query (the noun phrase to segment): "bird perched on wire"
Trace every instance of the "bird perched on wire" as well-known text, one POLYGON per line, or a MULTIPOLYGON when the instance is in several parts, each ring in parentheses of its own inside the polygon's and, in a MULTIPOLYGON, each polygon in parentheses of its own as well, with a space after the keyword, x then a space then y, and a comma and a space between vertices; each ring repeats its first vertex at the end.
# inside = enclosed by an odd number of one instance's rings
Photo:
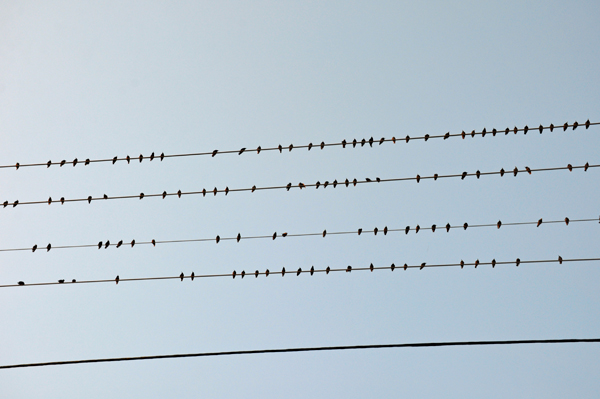
POLYGON ((417 174, 416 178, 416 182, 419 183, 421 178, 419 174, 417 174))
POLYGON ((372 262, 370 265, 370 271, 373 272, 374 268, 374 266, 372 262))
POLYGON ((51 244, 49 243, 46 248, 47 250, 47 252, 49 252, 51 248, 51 244))
POLYGON ((243 279, 245 276, 245 271, 244 269, 241 273, 241 278, 243 279))
POLYGON ((144 158, 142 154, 140 154, 139 159, 140 164, 142 162, 144 158))
POLYGON ((155 159, 155 154, 153 151, 150 156, 150 161, 153 161, 154 157, 155 159))
POLYGON ((423 262, 420 267, 420 271, 421 270, 427 265, 425 264, 427 263, 423 262))
POLYGON ((408 234, 410 230, 410 226, 406 226, 405 230, 405 234, 408 234))
POLYGON ((352 270, 352 266, 348 265, 346 271, 347 272, 351 272, 352 270))
POLYGON ((378 230, 378 229, 376 226, 373 231, 375 236, 376 234, 377 236, 378 230))
POLYGON ((161 153, 160 157, 161 163, 165 157, 164 151, 163 153, 161 153))
POLYGON ((117 243, 116 248, 118 248, 123 244, 123 240, 121 240, 117 243))
POLYGON ((326 274, 329 274, 330 270, 331 270, 329 266, 327 266, 326 270, 326 274))
POLYGON ((257 270, 256 269, 254 275, 255 273, 255 278, 257 278, 259 274, 259 271, 257 270))
POLYGON ((474 264, 475 267, 476 269, 479 264, 479 262, 478 258, 475 262, 475 266, 474 264))
POLYGON ((180 280, 183 281, 184 277, 184 273, 182 272, 179 277, 180 277, 180 280))
POLYGON ((359 228, 358 231, 358 235, 361 235, 362 231, 362 228, 359 228))
POLYGON ((428 140, 430 136, 429 134, 425 134, 424 139, 424 141, 428 141, 428 140))
POLYGON ((451 227, 452 226, 448 223, 446 226, 446 231, 449 232, 449 231, 451 227))
POLYGON ((342 143, 342 147, 345 148, 347 143, 345 139, 340 143, 342 143))
POLYGON ((266 269, 265 273, 265 277, 268 277, 270 272, 269 269, 266 269))
POLYGON ((310 151, 313 145, 312 142, 308 144, 308 151, 310 151))
POLYGON ((216 237, 216 243, 218 244, 220 241, 220 237, 218 234, 216 237))
POLYGON ((395 266, 395 265, 393 262, 390 267, 392 272, 393 270, 394 272, 395 266))
POLYGON ((464 267, 464 263, 465 265, 464 260, 461 260, 460 262, 460 266, 462 270, 464 267))
POLYGON ((156 242, 155 239, 152 239, 151 242, 153 246, 156 246, 156 242))
POLYGON ((292 185, 292 183, 288 183, 286 187, 287 191, 289 191, 292 185))
POLYGON ((76 166, 77 162, 78 164, 78 160, 76 157, 73 161, 73 166, 76 166))
POLYGON ((322 236, 325 237, 326 235, 326 230, 323 230, 322 236))
POLYGON ((462 173, 461 180, 464 180, 467 176, 467 172, 465 171, 462 173))
POLYGON ((486 133, 487 133, 486 128, 484 128, 481 133, 482 137, 485 137, 486 133))
POLYGON ((418 233, 420 229, 420 227, 418 224, 415 228, 415 233, 418 233))
POLYGON ((514 175, 515 176, 516 176, 518 172, 518 168, 516 166, 513 171, 514 175))
POLYGON ((313 275, 315 270, 313 265, 312 267, 311 265, 310 273, 311 277, 313 275))
POLYGON ((116 284, 118 284, 120 279, 118 274, 115 279, 116 284))
POLYGON ((37 244, 35 244, 32 248, 32 252, 35 252, 37 249, 37 244))
POLYGON ((257 154, 259 154, 261 150, 261 146, 258 146, 256 150, 257 152, 257 154))
POLYGON ((216 156, 218 152, 219 151, 215 149, 212 153, 212 157, 216 156))
POLYGON ((165 191, 163 191, 162 196, 162 197, 164 200, 167 195, 167 192, 165 191))
POLYGON ((559 255, 558 258, 559 264, 562 264, 563 260, 562 256, 559 255))
POLYGON ((237 237, 237 241, 238 243, 241 239, 241 235, 242 234, 238 233, 237 237))
POLYGON ((290 144, 288 148, 289 152, 291 152, 293 148, 293 144, 290 144))
POLYGON ((568 164, 567 167, 570 172, 571 172, 573 168, 571 164, 568 164))
POLYGON ((542 223, 542 218, 540 218, 537 223, 537 226, 535 227, 539 227, 542 223))
POLYGON ((135 243, 135 239, 134 238, 131 242, 131 247, 134 247, 135 243))
POLYGON ((22 286, 26 284, 22 281, 20 281, 19 280, 18 285, 22 286))
POLYGON ((244 147, 240 149, 238 153, 238 155, 240 155, 247 149, 244 147))
POLYGON ((502 168, 500 171, 500 176, 503 177, 505 172, 506 171, 502 168))
POLYGON ((493 268, 494 268, 496 264, 496 260, 494 258, 491 263, 493 268))
POLYGON ((434 224, 431 226, 432 232, 435 232, 436 228, 436 224, 434 224))
POLYGON ((233 279, 235 279, 235 278, 237 274, 235 270, 234 270, 232 274, 233 279))
POLYGON ((66 162, 66 160, 62 160, 60 163, 60 167, 64 166, 66 162))
POLYGON ((464 230, 467 230, 468 226, 468 223, 465 222, 463 225, 464 230))
POLYGON ((284 276, 286 272, 285 267, 283 267, 282 270, 281 274, 282 272, 282 276, 284 276))
POLYGON ((140 193, 139 198, 140 200, 144 198, 144 193, 142 193, 144 192, 140 193))
POLYGON ((529 175, 530 174, 531 176, 531 170, 527 165, 525 168, 529 175))
POLYGON ((297 276, 301 274, 302 273, 302 269, 300 268, 298 268, 297 272, 297 276))
POLYGON ((388 230, 387 226, 385 226, 383 231, 385 236, 386 235, 387 235, 388 230))
POLYGON ((450 134, 448 131, 446 134, 445 132, 444 139, 444 140, 448 139, 450 135, 450 134))
POLYGON ((102 249, 101 248, 103 244, 103 243, 101 240, 98 244, 98 249, 102 249))
POLYGON ((516 266, 518 267, 519 266, 521 261, 520 258, 517 258, 516 261, 516 266))
POLYGON ((481 174, 482 173, 478 170, 477 169, 476 174, 477 179, 479 179, 481 174))
POLYGON ((104 248, 106 249, 110 246, 110 242, 108 239, 107 242, 105 244, 104 248))
POLYGON ((567 226, 568 226, 570 219, 568 217, 564 217, 566 218, 564 219, 567 226))
POLYGON ((272 238, 274 241, 277 237, 277 233, 275 231, 272 236, 272 238))

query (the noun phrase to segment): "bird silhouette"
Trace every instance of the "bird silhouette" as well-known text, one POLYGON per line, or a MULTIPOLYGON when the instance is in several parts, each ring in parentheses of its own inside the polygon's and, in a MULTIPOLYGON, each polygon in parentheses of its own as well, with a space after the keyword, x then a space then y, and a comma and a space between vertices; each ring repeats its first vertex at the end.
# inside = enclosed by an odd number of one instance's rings
POLYGON ((429 139, 430 135, 429 134, 425 134, 424 137, 424 141, 427 141, 429 139))
POLYGON ((588 167, 589 169, 589 164, 587 161, 584 167, 584 171, 587 171, 588 167))
POLYGON ((167 195, 167 192, 165 191, 163 191, 162 196, 162 197, 164 200, 167 195))
POLYGON ((472 130, 471 134, 471 138, 472 136, 474 138, 476 133, 475 130, 472 130))
POLYGON ((131 247, 134 247, 135 243, 135 239, 134 238, 131 242, 131 247))
POLYGON ((362 228, 359 228, 358 231, 358 235, 361 235, 362 231, 362 228))
POLYGON ((515 176, 516 176, 518 172, 518 168, 516 166, 513 171, 514 175, 515 176))
POLYGON ((370 271, 373 272, 374 268, 374 266, 372 262, 370 265, 370 271))
POLYGON ((238 155, 241 155, 246 149, 246 147, 244 147, 240 149, 238 153, 238 155))
POLYGON ((112 160, 112 164, 115 164, 118 158, 117 157, 116 155, 112 160))
POLYGON ((258 146, 256 150, 257 152, 257 154, 259 154, 261 150, 261 146, 258 146))
POLYGON ((153 246, 156 246, 156 242, 155 239, 152 239, 151 242, 153 246))
MULTIPOLYGON (((226 196, 228 195, 229 189, 227 185, 224 191, 226 196)), ((179 192, 179 197, 181 197, 181 195, 179 192)))
POLYGON ((66 160, 62 160, 60 163, 60 167, 64 166, 66 162, 66 160))
POLYGON ((311 265, 310 273, 311 277, 314 273, 314 269, 315 270, 313 265, 312 267, 311 265))
POLYGON ((304 183, 300 182, 299 183, 298 185, 300 189, 301 189, 306 187, 304 183))
POLYGON ((64 206, 65 198, 64 197, 61 197, 60 201, 62 206, 63 204, 64 206))
POLYGON ((364 137, 361 142, 361 147, 363 147, 366 143, 366 141, 364 137))
POLYGON ((571 164, 568 164, 567 167, 570 172, 571 172, 573 168, 571 164))
POLYGON ((107 242, 105 244, 104 248, 106 249, 110 246, 110 242, 108 239, 107 242))
POLYGON ((410 137, 408 134, 405 138, 406 143, 408 143, 410 139, 410 137))
POLYGON ((338 183, 337 180, 334 180, 333 185, 333 186, 335 189, 338 183))
POLYGON ((370 147, 372 147, 374 140, 374 139, 375 138, 371 137, 368 142, 369 142, 370 147))
POLYGON ((51 160, 50 159, 47 163, 47 167, 49 168, 52 164, 51 160))
POLYGON ((444 140, 445 140, 449 138, 450 134, 448 131, 444 136, 444 140))
POLYGON ((288 183, 286 186, 286 190, 289 191, 292 185, 292 183, 288 183))
POLYGON ((88 196, 87 201, 88 199, 88 203, 91 203, 92 199, 92 196, 88 196))
POLYGON ((421 270, 425 267, 426 263, 424 262, 423 262, 420 267, 420 271, 421 270))
POLYGON ((19 280, 18 285, 22 286, 26 284, 22 281, 20 281, 19 280))
POLYGON ((529 129, 527 125, 524 127, 524 134, 526 135, 529 129))
POLYGON ((564 122, 566 123, 563 125, 563 131, 566 131, 569 125, 568 126, 568 122, 564 122))
POLYGON ((241 239, 241 235, 242 234, 238 233, 237 237, 237 241, 238 243, 241 239))
POLYGON ((497 131, 494 127, 492 131, 493 136, 495 136, 497 132, 497 131))
POLYGON ((213 193, 215 197, 218 191, 216 187, 213 189, 213 193))
POLYGON ((16 200, 13 202, 13 208, 17 206, 19 202, 20 201, 16 200))
POLYGON ((329 266, 326 268, 326 274, 329 274, 330 270, 331 270, 329 266))
POLYGON ((218 150, 214 150, 212 153, 212 157, 216 156, 218 152, 218 150))
POLYGON ((378 229, 376 226, 373 231, 375 236, 376 234, 377 236, 378 230, 378 229))
POLYGON ((371 179, 367 177, 367 178, 364 179, 368 182, 372 182, 372 180, 371 179))
POLYGON ((357 143, 357 140, 355 139, 353 139, 352 145, 353 143, 353 148, 355 148, 357 143))
POLYGON ((8 201, 5 201, 3 204, 4 209, 6 206, 7 208, 8 202, 8 201))
POLYGON ((564 219, 567 226, 568 226, 570 219, 568 217, 564 217, 566 218, 564 219))
POLYGON ((348 179, 345 179, 345 183, 344 183, 346 187, 348 187, 350 182, 349 181, 348 179))
POLYGON ((540 124, 538 129, 540 133, 541 135, 544 129, 543 125, 540 124))
POLYGON ((588 119, 585 124, 587 130, 589 128, 590 124, 591 124, 589 119, 588 119))
POLYGON ((244 269, 241 273, 241 278, 243 279, 245 276, 245 271, 244 269))
POLYGON ((282 275, 283 276, 284 276, 286 271, 284 266, 282 269, 282 273, 281 271, 282 275))
POLYGON ((415 233, 418 233, 420 229, 420 227, 418 224, 415 228, 415 233))
POLYGON ((32 248, 32 252, 35 252, 37 248, 37 244, 35 244, 32 248))
POLYGON ((103 244, 103 243, 101 240, 98 244, 98 249, 102 249, 101 248, 103 244))
POLYGON ((491 262, 493 268, 495 268, 496 262, 496 261, 494 258, 491 262))
POLYGON ((76 166, 77 162, 78 164, 78 160, 76 157, 73 161, 73 166, 76 166))
POLYGON ((378 177, 376 177, 376 180, 379 184, 381 181, 382 180, 378 177))
POLYGON ((116 248, 118 248, 123 244, 123 240, 121 240, 117 243, 116 248))
POLYGON ((233 279, 235 279, 235 278, 237 274, 235 270, 234 270, 232 274, 233 279))
POLYGON ((487 133, 486 128, 484 128, 481 133, 482 137, 485 137, 486 133, 487 133))
POLYGON ((385 226, 383 231, 385 236, 386 235, 387 235, 388 230, 387 226, 385 226))
POLYGON ((497 228, 499 229, 501 227, 502 223, 500 220, 497 222, 497 228))
POLYGON ((192 272, 190 277, 191 279, 191 281, 193 281, 195 277, 195 273, 193 272, 192 272))
POLYGON ((325 143, 323 142, 321 142, 320 147, 321 150, 323 150, 325 145, 325 143))
POLYGON ((465 264, 463 260, 461 260, 460 263, 461 270, 462 269, 464 268, 464 264, 465 264))
POLYGON ((298 268, 297 272, 297 276, 301 274, 302 270, 301 268, 298 268))
POLYGON ((177 194, 180 199, 182 194, 181 190, 178 190, 177 194))
POLYGON ((468 223, 465 222, 463 225, 464 230, 467 230, 468 226, 468 223))
POLYGON ((539 227, 542 223, 542 218, 540 218, 537 223, 537 226, 535 227, 539 227))
POLYGON ((205 188, 204 187, 202 191, 203 197, 205 197, 207 192, 205 188))
POLYGON ((438 175, 436 172, 433 176, 435 182, 437 180, 438 176, 438 175))
POLYGON ((139 159, 140 164, 142 162, 144 158, 142 154, 140 154, 139 159))
POLYGON ((120 279, 118 274, 115 279, 116 284, 118 284, 120 279))
POLYGON ((130 161, 131 159, 129 155, 127 155, 126 158, 127 163, 130 164, 130 161))
POLYGON ((553 133, 554 125, 553 124, 550 124, 549 128, 551 133, 552 131, 553 133))
POLYGON ((520 262, 520 258, 517 258, 516 261, 516 266, 518 267, 519 266, 521 261, 520 262))
POLYGON ((348 265, 346 271, 347 272, 351 272, 352 270, 352 266, 348 265))
POLYGON ((474 266, 475 266, 476 269, 479 264, 479 261, 478 258, 475 262, 474 266))
POLYGON ((317 181, 315 185, 316 187, 317 190, 321 184, 320 181, 317 181))
POLYGON ((573 130, 575 130, 578 126, 579 125, 577 121, 575 121, 573 125, 573 130))
POLYGON ((461 132, 461 136, 463 140, 464 140, 466 136, 466 132, 464 130, 461 132))
POLYGON ((421 178, 420 179, 420 175, 418 173, 416 177, 416 182, 419 183, 421 178))
POLYGON ((160 159, 162 162, 165 157, 164 151, 162 154, 161 152, 160 159))
POLYGON ((531 176, 531 170, 527 165, 525 168, 529 175, 530 174, 531 176))
POLYGON ((563 260, 562 256, 559 255, 558 258, 559 264, 562 264, 563 260))
POLYGON ((286 237, 288 233, 287 232, 283 232, 285 233, 282 233, 282 237, 286 237))
POLYGON ((140 193, 139 198, 140 200, 144 198, 144 193, 142 193, 144 192, 140 193))
POLYGON ((396 139, 394 135, 392 138, 393 139, 391 139, 394 144, 396 143, 396 139))
POLYGON ((357 179, 355 179, 357 178, 353 179, 353 185, 356 186, 357 184, 357 179))
POLYGON ((462 173, 461 180, 464 180, 467 176, 467 172, 465 171, 462 173))
POLYGON ((308 144, 308 151, 310 151, 313 145, 312 142, 308 144))
POLYGON ((254 275, 255 273, 255 278, 257 278, 259 274, 259 271, 257 270, 256 269, 254 275))
POLYGON ((325 237, 326 235, 326 230, 323 230, 322 236, 325 237))
POLYGON ((293 148, 293 144, 290 144, 288 148, 289 152, 291 152, 293 148))
POLYGON ((405 234, 408 234, 410 230, 410 226, 406 226, 405 230, 405 234))
POLYGON ((342 141, 342 147, 345 148, 347 143, 345 139, 343 140, 342 141))
POLYGON ((218 234, 216 237, 216 243, 218 244, 220 241, 220 237, 218 234))
POLYGON ((431 226, 432 232, 435 232, 436 228, 436 224, 434 224, 431 226))
POLYGON ((326 180, 323 184, 323 187, 326 188, 329 184, 328 180, 327 182, 326 180))
POLYGON ((500 170, 500 174, 502 178, 505 172, 503 168, 500 170))
POLYGON ((513 130, 514 134, 516 135, 518 131, 518 128, 515 126, 513 130))
POLYGON ((49 252, 51 248, 51 244, 49 243, 46 248, 47 250, 47 252, 49 252))
POLYGON ((182 272, 179 277, 180 277, 180 280, 183 281, 184 277, 184 273, 182 272))
POLYGON ((57 283, 61 284, 65 282, 65 280, 63 279, 61 279, 57 281, 59 282, 57 283))
POLYGON ((265 277, 268 277, 270 272, 269 273, 269 269, 266 269, 265 273, 265 277))
POLYGON ((275 240, 277 238, 277 234, 275 231, 272 236, 272 240, 275 240))
POLYGON ((395 265, 393 262, 390 267, 392 272, 393 270, 394 272, 395 266, 395 265))
POLYGON ((505 135, 508 135, 509 131, 510 131, 508 127, 505 129, 505 135))
POLYGON ((53 198, 49 197, 48 201, 47 201, 49 205, 52 203, 52 199, 53 198))
POLYGON ((379 141, 379 145, 381 145, 385 140, 385 139, 383 136, 379 141))
POLYGON ((409 266, 405 263, 403 267, 405 271, 406 271, 408 267, 409 266))
POLYGON ((105 200, 108 199, 108 197, 105 193, 103 197, 105 200))
POLYGON ((155 154, 153 151, 150 156, 150 161, 153 161, 154 157, 155 159, 155 154))
POLYGON ((448 223, 446 226, 446 231, 449 232, 449 231, 451 227, 452 226, 448 223))
POLYGON ((482 173, 478 170, 477 169, 476 174, 477 179, 479 179, 481 174, 482 173))

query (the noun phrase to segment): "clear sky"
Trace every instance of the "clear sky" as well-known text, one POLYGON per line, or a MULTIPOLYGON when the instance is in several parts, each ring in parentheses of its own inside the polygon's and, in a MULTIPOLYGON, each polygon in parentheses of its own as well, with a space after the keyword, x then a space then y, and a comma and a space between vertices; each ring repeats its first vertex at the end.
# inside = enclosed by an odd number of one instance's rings
MULTIPOLYGON (((0 164, 181 153, 368 139, 442 134, 600 120, 599 3, 594 1, 384 2, 103 1, 95 4, 72 1, 0 1, 0 164)), ((443 341, 600 337, 599 262, 579 263, 442 268, 241 278, 224 278, 0 288, 0 364, 111 357, 271 348, 443 341)), ((413 227, 528 221, 598 218, 600 168, 527 174, 367 184, 349 188, 271 190, 211 195, 1 207, 0 249, 90 244, 100 241, 139 241, 302 233, 413 227)), ((536 345, 538 346, 399 349, 201 358, 0 370, 1 398, 298 397, 599 397, 600 344, 536 345)), ((0 202, 125 195, 305 183, 329 180, 408 177, 530 167, 537 168, 600 163, 600 126, 566 131, 413 141, 352 148, 307 149, 143 161, 12 169, 0 169, 0 202)), ((0 283, 126 278, 270 270, 401 264, 472 262, 598 257, 598 222, 441 231, 289 238, 116 247, 0 252, 0 283)))

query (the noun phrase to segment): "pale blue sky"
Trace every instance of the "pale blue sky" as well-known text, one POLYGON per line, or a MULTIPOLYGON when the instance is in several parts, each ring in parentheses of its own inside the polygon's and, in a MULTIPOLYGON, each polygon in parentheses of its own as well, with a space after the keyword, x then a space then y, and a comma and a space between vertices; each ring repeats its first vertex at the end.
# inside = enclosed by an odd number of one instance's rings
MULTIPOLYGON (((0 164, 173 153, 305 144, 377 137, 400 137, 552 123, 600 121, 599 29, 600 5, 596 2, 187 2, 0 2, 0 164)), ((0 364, 93 358, 269 348, 438 341, 600 337, 598 263, 577 264, 407 270, 259 278, 141 282, 0 289, 0 364)), ((101 240, 163 240, 293 232, 297 233, 394 227, 468 224, 598 217, 599 169, 526 175, 364 185, 353 188, 232 193, 227 195, 24 206, 1 209, 0 248, 97 243, 101 240)), ((404 349, 187 359, 6 370, 0 372, 0 396, 9 398, 228 397, 598 397, 598 344, 514 347, 404 349)), ((258 186, 378 176, 382 178, 523 168, 599 163, 600 127, 576 130, 402 143, 367 148, 318 150, 171 159, 163 161, 0 170, 0 201, 147 193, 258 186)), ((473 261, 598 257, 598 223, 580 223, 411 234, 316 237, 136 247, 1 253, 1 283, 140 277, 242 271, 333 267, 473 261)))

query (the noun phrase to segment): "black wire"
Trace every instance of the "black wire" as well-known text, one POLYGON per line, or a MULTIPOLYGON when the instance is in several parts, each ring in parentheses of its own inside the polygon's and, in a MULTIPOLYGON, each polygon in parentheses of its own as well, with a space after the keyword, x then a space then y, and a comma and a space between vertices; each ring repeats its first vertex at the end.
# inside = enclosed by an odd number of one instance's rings
POLYGON ((313 184, 308 184, 300 183, 296 185, 289 184, 284 186, 274 186, 230 189, 227 187, 219 191, 216 187, 212 190, 208 190, 185 192, 167 193, 166 191, 161 194, 144 194, 134 195, 94 197, 70 199, 50 200, 20 202, 17 200, 11 203, 7 200, 2 204, 4 208, 9 206, 43 204, 74 202, 89 202, 101 200, 141 199, 151 197, 162 197, 163 199, 169 196, 198 195, 202 194, 204 196, 212 194, 216 196, 217 193, 224 193, 248 191, 283 189, 289 190, 293 188, 297 188, 301 189, 310 187, 314 187, 318 188, 324 185, 324 189, 330 185, 334 187, 338 185, 343 185, 347 187, 359 184, 389 182, 409 181, 416 180, 418 184, 422 180, 431 179, 435 180, 445 178, 454 178, 459 177, 463 179, 469 176, 477 176, 478 180, 480 176, 512 174, 515 176, 519 173, 526 172, 530 174, 534 172, 553 171, 563 170, 584 169, 600 167, 600 165, 591 165, 587 162, 585 165, 577 166, 568 165, 564 167, 540 168, 532 168, 526 167, 522 170, 515 167, 513 170, 506 170, 502 169, 497 172, 483 172, 467 173, 466 171, 460 174, 422 176, 398 178, 382 179, 378 178, 361 180, 354 179, 351 181, 347 179, 343 182, 337 182, 337 179, 333 183, 325 182, 328 184, 318 182, 313 184))
POLYGON ((509 265, 516 264, 517 267, 523 264, 554 263, 573 262, 581 262, 600 261, 600 258, 563 259, 560 255, 558 259, 550 260, 535 260, 523 261, 518 258, 514 261, 502 261, 480 262, 477 260, 472 263, 465 262, 445 264, 434 264, 428 265, 424 263, 413 265, 406 264, 397 266, 396 265, 375 267, 372 263, 369 267, 357 267, 349 266, 345 268, 333 269, 329 267, 325 269, 309 269, 285 270, 285 266, 280 272, 267 270, 263 272, 258 271, 246 273, 244 270, 238 274, 235 270, 231 273, 221 274, 188 275, 182 273, 178 276, 147 277, 135 278, 121 278, 98 280, 72 280, 71 282, 63 280, 56 282, 33 283, 27 284, 22 281, 16 284, 12 284, 0 285, 0 288, 4 288, 30 286, 43 286, 52 285, 104 283, 115 283, 133 281, 168 280, 179 279, 182 281, 185 279, 208 278, 227 277, 235 279, 239 276, 240 278, 264 275, 265 276, 281 274, 283 277, 286 274, 294 274, 298 276, 301 274, 306 274, 338 272, 368 271, 381 270, 389 270, 393 271, 397 268, 406 270, 410 268, 417 268, 421 270, 425 268, 444 267, 456 267, 473 266, 476 268, 480 266, 492 265, 493 269, 496 265, 509 265))
POLYGON ((493 129, 489 131, 484 130, 477 132, 473 130, 470 134, 463 131, 461 133, 453 134, 448 133, 440 135, 432 135, 426 134, 422 136, 399 138, 393 137, 389 139, 382 138, 380 139, 363 139, 359 141, 324 143, 314 145, 311 143, 307 145, 270 147, 264 148, 260 146, 254 149, 227 150, 223 151, 216 150, 205 152, 173 154, 167 155, 163 153, 156 155, 153 152, 150 156, 128 157, 117 157, 101 159, 93 159, 79 160, 76 158, 72 161, 63 160, 59 162, 47 161, 49 162, 23 164, 18 163, 10 165, 0 165, 0 168, 16 168, 17 170, 22 167, 39 167, 44 166, 48 168, 53 165, 71 165, 75 166, 79 164, 87 165, 93 163, 101 163, 112 162, 113 164, 119 161, 127 161, 128 163, 137 161, 141 162, 145 159, 152 160, 156 159, 161 161, 166 158, 186 157, 197 156, 214 156, 222 154, 239 154, 252 152, 273 151, 288 152, 293 149, 312 148, 322 148, 332 146, 355 147, 360 144, 361 148, 367 144, 371 147, 375 144, 382 144, 386 142, 406 141, 407 143, 411 140, 426 140, 439 138, 446 139, 452 137, 462 137, 463 139, 467 136, 475 137, 481 135, 483 138, 487 134, 494 136, 499 133, 512 133, 516 134, 522 130, 526 135, 528 131, 539 131, 541 135, 543 130, 547 129, 553 131, 562 127, 564 131, 571 126, 574 130, 579 126, 584 127, 587 129, 591 126, 600 124, 600 122, 593 123, 589 121, 581 125, 576 122, 572 124, 542 126, 531 128, 527 126, 520 128, 515 127, 512 129, 499 130, 493 129))
POLYGON ((234 351, 210 352, 145 356, 78 360, 32 363, 6 365, 0 366, 0 369, 22 368, 35 367, 92 363, 99 363, 142 360, 150 360, 180 358, 225 356, 238 355, 284 353, 301 352, 332 351, 366 349, 409 348, 436 347, 477 346, 504 345, 542 344, 577 343, 596 343, 600 342, 600 338, 586 338, 582 339, 548 339, 526 340, 482 341, 427 342, 415 343, 393 344, 353 345, 340 346, 314 347, 275 349, 244 350, 234 351))
MULTIPOLYGON (((432 230, 442 230, 459 229, 496 227, 498 229, 502 226, 541 225, 541 219, 537 221, 527 222, 512 222, 504 223, 500 222, 489 224, 481 224, 469 225, 467 222, 462 225, 439 225, 435 224, 430 227, 414 227, 396 228, 388 229, 387 226, 383 229, 365 230, 361 229, 350 231, 327 232, 327 230, 316 233, 301 233, 293 234, 285 233, 278 235, 276 232, 272 235, 248 236, 230 237, 223 237, 217 235, 218 238, 202 238, 192 239, 137 241, 133 240, 129 243, 122 241, 124 240, 110 242, 110 240, 96 244, 89 244, 54 246, 50 245, 46 247, 35 245, 29 248, 16 248, 0 249, 0 252, 25 251, 32 251, 48 252, 52 249, 99 248, 97 249, 112 247, 119 248, 125 246, 133 247, 136 245, 150 245, 180 243, 205 242, 215 242, 236 240, 237 241, 253 239, 269 239, 274 240, 277 238, 319 236, 324 238, 328 235, 345 235, 356 234, 360 235, 370 233, 387 235, 387 233, 396 232, 403 232, 406 234, 411 231, 432 230)), ((600 222, 600 218, 586 219, 572 219, 566 218, 563 220, 557 220, 543 221, 543 224, 567 223, 600 222)))

